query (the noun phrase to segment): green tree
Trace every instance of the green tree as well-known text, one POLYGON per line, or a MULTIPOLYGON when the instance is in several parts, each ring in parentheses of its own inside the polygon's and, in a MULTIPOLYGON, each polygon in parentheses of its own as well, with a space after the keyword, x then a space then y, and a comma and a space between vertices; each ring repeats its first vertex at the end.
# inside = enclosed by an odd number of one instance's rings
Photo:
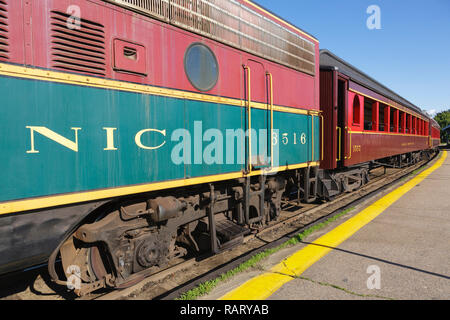
MULTIPOLYGON (((450 109, 446 110, 439 113, 434 117, 434 120, 436 120, 442 129, 450 125, 450 109)), ((449 136, 449 131, 445 132, 441 130, 441 140, 446 142, 449 136)))

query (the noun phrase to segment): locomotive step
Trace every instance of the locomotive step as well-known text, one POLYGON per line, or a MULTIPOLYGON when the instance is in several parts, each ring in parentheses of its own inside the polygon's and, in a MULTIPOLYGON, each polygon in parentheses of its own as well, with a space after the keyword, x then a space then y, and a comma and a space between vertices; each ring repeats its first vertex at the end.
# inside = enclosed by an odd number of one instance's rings
MULTIPOLYGON (((246 235, 250 233, 249 229, 238 225, 231 221, 227 220, 222 220, 217 222, 216 228, 217 236, 223 241, 224 245, 227 241, 228 242, 237 238, 242 238, 246 235)), ((222 250, 223 246, 221 246, 222 250)))

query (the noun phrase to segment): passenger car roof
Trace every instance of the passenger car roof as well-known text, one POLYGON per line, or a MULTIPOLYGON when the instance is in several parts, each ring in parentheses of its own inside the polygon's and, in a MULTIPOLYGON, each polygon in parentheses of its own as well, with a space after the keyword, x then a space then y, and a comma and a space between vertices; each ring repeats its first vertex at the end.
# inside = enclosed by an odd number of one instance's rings
POLYGON ((353 81, 394 101, 429 118, 421 109, 413 104, 390 89, 380 83, 357 68, 325 49, 321 49, 320 52, 320 69, 329 68, 337 68, 339 72, 349 77, 353 81))

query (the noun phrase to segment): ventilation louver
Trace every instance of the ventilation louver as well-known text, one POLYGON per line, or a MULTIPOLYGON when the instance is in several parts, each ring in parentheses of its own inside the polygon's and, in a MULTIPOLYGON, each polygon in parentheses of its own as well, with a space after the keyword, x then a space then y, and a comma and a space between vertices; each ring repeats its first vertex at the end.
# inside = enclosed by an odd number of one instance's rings
POLYGON ((98 23, 83 19, 74 18, 65 13, 55 11, 51 11, 51 37, 52 67, 64 70, 83 73, 98 76, 105 76, 106 67, 105 50, 105 39, 104 26, 98 23))
POLYGON ((7 2, 4 0, 0 0, 0 61, 9 60, 9 36, 8 15, 8 11, 7 2))

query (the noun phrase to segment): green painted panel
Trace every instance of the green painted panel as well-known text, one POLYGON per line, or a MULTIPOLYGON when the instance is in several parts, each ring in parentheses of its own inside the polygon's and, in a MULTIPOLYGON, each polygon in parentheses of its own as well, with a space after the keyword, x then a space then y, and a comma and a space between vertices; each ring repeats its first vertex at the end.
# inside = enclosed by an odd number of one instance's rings
MULTIPOLYGON (((0 178, 3 183, 0 187, 0 201, 117 187, 241 171, 246 167, 246 136, 234 136, 238 129, 246 130, 247 120, 246 109, 240 107, 89 87, 5 77, 0 77, 0 94, 2 98, 0 117, 3 121, 0 130, 0 178)), ((309 116, 274 112, 274 129, 280 131, 274 139, 280 165, 301 163, 311 160, 311 121, 309 116)), ((268 110, 252 109, 252 127, 257 130, 266 130, 266 135, 256 147, 254 154, 266 152, 269 118, 268 110)), ((320 149, 317 143, 316 161, 320 149)), ((318 142, 319 128, 315 131, 318 142)))
POLYGON ((310 134, 311 130, 311 123, 310 116, 296 114, 282 113, 276 113, 274 116, 274 129, 279 131, 276 139, 274 139, 277 143, 274 147, 275 151, 278 148, 280 156, 279 157, 279 165, 283 166, 307 162, 311 160, 312 138, 310 134))

